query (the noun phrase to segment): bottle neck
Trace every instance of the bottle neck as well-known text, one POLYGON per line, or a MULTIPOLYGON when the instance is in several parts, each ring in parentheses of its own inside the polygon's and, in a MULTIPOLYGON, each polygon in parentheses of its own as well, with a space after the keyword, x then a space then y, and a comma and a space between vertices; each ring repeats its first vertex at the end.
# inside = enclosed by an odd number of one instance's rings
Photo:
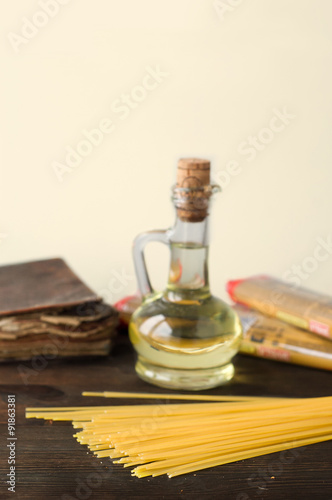
POLYGON ((210 295, 208 269, 209 222, 207 216, 202 222, 184 222, 178 216, 173 228, 169 231, 169 238, 171 254, 171 258, 167 290, 167 295, 168 299, 173 301, 190 300, 206 297, 210 295))

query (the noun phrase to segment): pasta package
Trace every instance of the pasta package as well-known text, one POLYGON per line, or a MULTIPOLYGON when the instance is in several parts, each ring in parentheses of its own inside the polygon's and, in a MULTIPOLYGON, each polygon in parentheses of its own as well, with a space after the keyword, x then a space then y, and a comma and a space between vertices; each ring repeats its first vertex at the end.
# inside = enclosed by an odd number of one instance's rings
POLYGON ((234 302, 246 305, 266 315, 271 316, 298 327, 309 331, 331 340, 332 340, 332 297, 318 293, 309 290, 268 276, 263 275, 237 280, 229 281, 227 285, 227 291, 234 302))
POLYGON ((285 323, 275 318, 268 317, 258 312, 243 306, 237 305, 235 307, 243 326, 243 339, 240 348, 240 352, 259 357, 290 363, 328 370, 332 370, 332 342, 318 336, 285 323))

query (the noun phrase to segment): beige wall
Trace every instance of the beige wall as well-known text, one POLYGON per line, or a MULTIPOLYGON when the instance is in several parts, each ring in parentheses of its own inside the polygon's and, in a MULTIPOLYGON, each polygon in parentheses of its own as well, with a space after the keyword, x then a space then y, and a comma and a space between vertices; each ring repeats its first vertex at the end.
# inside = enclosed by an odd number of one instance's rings
MULTIPOLYGON (((169 199, 177 158, 181 156, 202 156, 212 159, 215 177, 225 190, 214 206, 210 266, 213 291, 224 297, 225 280, 262 272, 280 276, 300 273, 303 285, 331 293, 332 247, 323 248, 332 236, 331 214, 332 210, 331 179, 332 1, 325 0, 220 0, 219 4, 210 0, 95 0, 15 0, 1 5, 1 131, 1 191, 0 264, 62 255, 91 286, 112 301, 135 290, 130 244, 137 233, 149 229, 166 227, 173 223, 173 212, 169 199), (89 143, 85 142, 88 131, 98 128, 89 143), (78 148, 80 156, 71 153, 78 148)), ((157 287, 163 286, 167 264, 167 250, 153 245, 148 252, 152 277, 157 287)))

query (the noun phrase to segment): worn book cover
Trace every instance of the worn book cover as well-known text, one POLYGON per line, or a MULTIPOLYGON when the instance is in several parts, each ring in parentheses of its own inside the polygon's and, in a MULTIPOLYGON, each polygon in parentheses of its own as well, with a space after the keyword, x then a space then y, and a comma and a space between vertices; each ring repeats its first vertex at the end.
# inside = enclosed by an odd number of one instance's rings
POLYGON ((118 315, 114 308, 102 302, 101 298, 88 287, 81 280, 61 258, 55 258, 0 267, 0 361, 22 359, 28 359, 39 354, 60 356, 105 355, 109 353, 118 315))

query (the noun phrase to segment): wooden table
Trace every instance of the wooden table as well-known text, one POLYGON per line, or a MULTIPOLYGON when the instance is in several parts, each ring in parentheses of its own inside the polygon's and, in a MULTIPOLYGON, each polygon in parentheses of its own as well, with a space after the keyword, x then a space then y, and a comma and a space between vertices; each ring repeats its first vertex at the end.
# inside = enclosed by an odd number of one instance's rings
MULTIPOLYGON (((0 499, 38 500, 57 499, 61 500, 130 499, 198 499, 205 498, 231 500, 271 499, 278 500, 332 500, 332 442, 317 444, 284 453, 277 453, 218 467, 171 479, 164 477, 138 479, 130 476, 130 470, 113 464, 107 459, 99 460, 91 454, 72 437, 73 429, 69 422, 47 422, 40 420, 25 420, 25 407, 38 406, 96 405, 105 403, 105 399, 80 397, 82 390, 106 390, 148 392, 154 393, 167 392, 147 384, 136 377, 134 370, 135 356, 125 335, 120 335, 111 356, 107 359, 63 360, 47 361, 43 358, 30 362, 0 365, 1 395, 1 437, 0 466, 1 474, 0 499), (7 439, 7 394, 16 394, 17 427, 16 432, 16 493, 7 492, 6 475, 9 471, 7 439)), ((236 361, 236 375, 231 384, 206 392, 210 394, 262 395, 311 397, 331 395, 332 373, 237 355, 236 361)))

